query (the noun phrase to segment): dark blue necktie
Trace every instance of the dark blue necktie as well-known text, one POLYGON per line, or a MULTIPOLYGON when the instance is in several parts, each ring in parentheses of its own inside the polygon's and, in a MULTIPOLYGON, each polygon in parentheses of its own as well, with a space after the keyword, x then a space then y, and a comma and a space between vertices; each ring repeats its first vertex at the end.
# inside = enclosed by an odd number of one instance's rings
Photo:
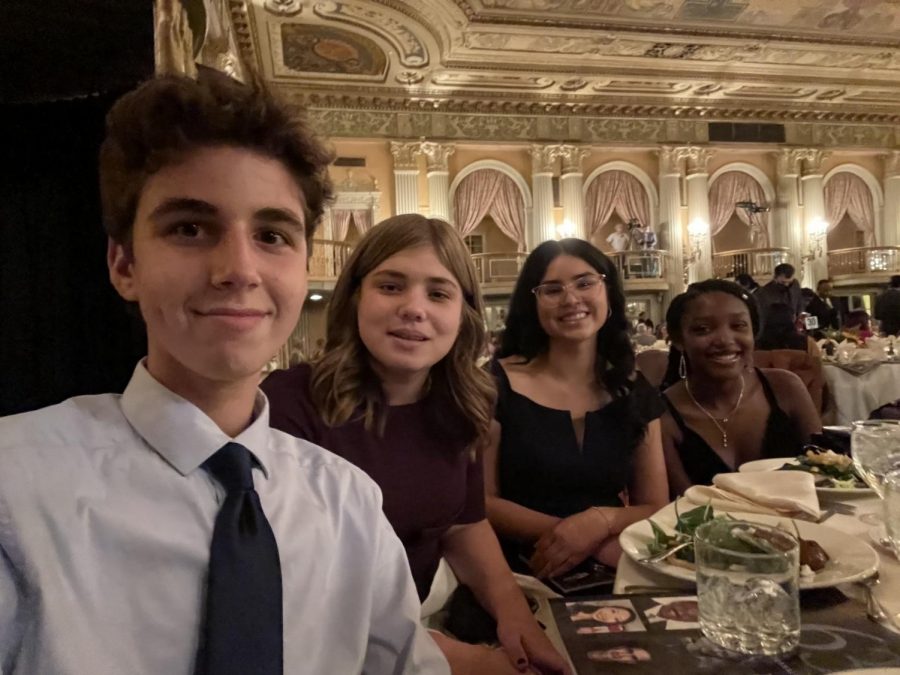
POLYGON ((195 675, 283 675, 283 629, 281 568, 276 540, 263 511, 258 494, 253 486, 250 452, 240 444, 228 443, 202 465, 226 489, 226 496, 215 522, 210 555, 205 622, 201 629, 201 639, 195 670, 195 675))

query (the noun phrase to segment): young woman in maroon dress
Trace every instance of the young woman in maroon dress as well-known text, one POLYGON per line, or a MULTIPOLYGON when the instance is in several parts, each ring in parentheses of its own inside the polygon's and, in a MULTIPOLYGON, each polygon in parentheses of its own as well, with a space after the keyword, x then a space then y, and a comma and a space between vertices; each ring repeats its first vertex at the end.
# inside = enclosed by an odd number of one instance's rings
POLYGON ((271 375, 262 385, 270 400, 272 426, 314 442, 352 461, 380 484, 384 495, 384 510, 406 548, 421 599, 427 596, 441 556, 497 622, 500 650, 461 644, 440 634, 434 635, 456 672, 495 674, 522 672, 565 673, 568 667, 538 626, 503 557, 497 539, 485 517, 480 449, 488 438, 495 397, 490 376, 475 366, 485 342, 483 306, 472 261, 459 234, 444 222, 415 215, 399 215, 383 222, 364 235, 338 279, 328 310, 325 354, 314 363, 271 375))

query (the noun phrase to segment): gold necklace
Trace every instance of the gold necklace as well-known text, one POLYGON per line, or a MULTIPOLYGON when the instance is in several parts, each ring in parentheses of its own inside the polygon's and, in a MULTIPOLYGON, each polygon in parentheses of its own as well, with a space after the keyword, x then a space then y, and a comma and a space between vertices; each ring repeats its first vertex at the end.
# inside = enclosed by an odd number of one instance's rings
POLYGON ((738 398, 736 403, 732 410, 725 416, 721 418, 716 418, 697 401, 690 389, 688 377, 684 381, 686 390, 694 405, 708 417, 714 424, 722 435, 722 440, 723 448, 727 448, 728 444, 727 437, 727 431, 723 426, 719 424, 720 419, 723 424, 728 424, 728 419, 736 413, 742 401, 745 389, 745 382, 743 374, 740 375, 741 382, 741 386, 738 398))

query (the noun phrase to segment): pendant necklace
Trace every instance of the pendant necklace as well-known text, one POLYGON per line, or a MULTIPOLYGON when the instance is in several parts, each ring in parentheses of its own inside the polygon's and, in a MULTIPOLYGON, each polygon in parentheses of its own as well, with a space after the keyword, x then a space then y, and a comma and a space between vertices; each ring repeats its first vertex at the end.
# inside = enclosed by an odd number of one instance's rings
POLYGON ((734 408, 724 417, 720 418, 716 418, 697 401, 690 389, 688 377, 684 381, 686 390, 694 405, 708 417, 714 424, 722 435, 722 440, 723 448, 728 448, 728 441, 726 428, 722 425, 727 425, 728 421, 737 411, 741 404, 745 388, 745 382, 743 374, 740 375, 741 383, 740 391, 734 408))

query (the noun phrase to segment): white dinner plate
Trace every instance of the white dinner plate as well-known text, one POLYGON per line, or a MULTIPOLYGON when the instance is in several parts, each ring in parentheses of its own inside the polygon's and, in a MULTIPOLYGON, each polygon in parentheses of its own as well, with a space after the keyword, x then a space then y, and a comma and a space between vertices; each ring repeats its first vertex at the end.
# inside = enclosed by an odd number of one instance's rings
MULTIPOLYGON (((830 558, 824 569, 815 574, 814 578, 800 579, 800 589, 829 587, 866 578, 877 570, 879 561, 877 552, 862 539, 819 524, 759 514, 729 513, 734 518, 772 526, 780 524, 788 532, 793 535, 795 522, 802 538, 817 541, 830 558)), ((654 540, 649 520, 643 520, 632 524, 621 533, 619 540, 623 551, 636 562, 649 555, 647 545, 654 540)), ((663 561, 659 563, 643 564, 663 574, 687 581, 695 581, 695 570, 663 561)), ((674 504, 670 504, 653 516, 653 521, 668 533, 673 533, 676 520, 674 504)), ((679 511, 684 512, 695 507, 686 503, 679 506, 679 511)))
MULTIPOLYGON (((744 463, 738 467, 738 472, 748 472, 771 471, 777 470, 786 463, 796 463, 796 458, 792 457, 785 457, 783 458, 772 458, 756 460, 744 463)), ((866 487, 842 488, 834 487, 822 487, 816 486, 816 492, 821 495, 835 496, 839 495, 846 496, 860 496, 873 494, 872 488, 866 487)))

